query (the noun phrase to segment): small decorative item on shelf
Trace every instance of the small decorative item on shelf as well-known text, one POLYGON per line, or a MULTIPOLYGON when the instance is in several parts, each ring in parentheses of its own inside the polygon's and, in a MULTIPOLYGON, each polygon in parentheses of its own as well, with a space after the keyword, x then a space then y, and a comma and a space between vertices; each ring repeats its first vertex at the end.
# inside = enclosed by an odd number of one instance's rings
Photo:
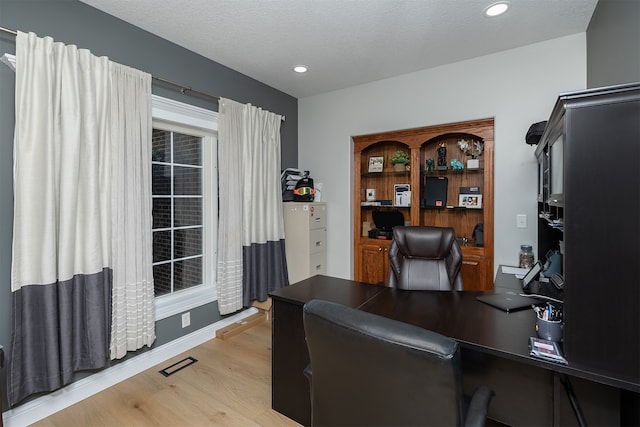
POLYGON ((394 171, 407 171, 407 165, 410 161, 408 153, 399 149, 391 158, 391 161, 394 166, 394 171))
POLYGON ((394 202, 394 206, 399 207, 409 207, 411 203, 411 197, 410 184, 394 184, 394 193, 395 197, 394 202))
POLYGON ((482 209, 482 195, 478 194, 477 195, 469 194, 459 194, 459 207, 469 208, 482 209))
POLYGON ((466 186, 460 187, 459 194, 459 200, 458 207, 481 209, 482 207, 482 195, 480 192, 480 187, 476 186, 466 187, 466 186))
POLYGON ((483 153, 484 147, 483 142, 479 141, 469 141, 462 139, 457 142, 457 144, 460 149, 466 156, 470 157, 467 161, 467 169, 479 169, 479 161, 478 157, 483 153))
POLYGON ((369 158, 369 164, 368 171, 369 173, 374 172, 383 172, 384 158, 384 156, 372 156, 370 157, 369 158))
POLYGON ((376 189, 372 188, 367 188, 366 191, 366 201, 370 202, 378 200, 376 198, 376 189))
POLYGON ((451 166, 453 170, 463 170, 464 168, 464 164, 460 161, 456 159, 452 159, 450 162, 451 166))
POLYGON ((427 158, 425 162, 425 170, 426 172, 430 172, 434 171, 435 167, 435 164, 434 159, 430 158, 427 158))
POLYGON ((438 158, 437 161, 437 169, 440 170, 445 170, 447 169, 446 158, 447 150, 446 143, 443 142, 438 146, 437 151, 438 158))

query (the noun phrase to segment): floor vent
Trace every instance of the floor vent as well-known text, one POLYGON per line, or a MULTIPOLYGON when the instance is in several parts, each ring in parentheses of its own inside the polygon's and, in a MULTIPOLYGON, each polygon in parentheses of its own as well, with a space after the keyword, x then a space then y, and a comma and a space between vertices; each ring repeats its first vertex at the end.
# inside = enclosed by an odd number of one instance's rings
POLYGON ((197 359, 192 357, 188 357, 173 364, 168 367, 161 370, 159 372, 166 377, 167 377, 197 362, 197 359))

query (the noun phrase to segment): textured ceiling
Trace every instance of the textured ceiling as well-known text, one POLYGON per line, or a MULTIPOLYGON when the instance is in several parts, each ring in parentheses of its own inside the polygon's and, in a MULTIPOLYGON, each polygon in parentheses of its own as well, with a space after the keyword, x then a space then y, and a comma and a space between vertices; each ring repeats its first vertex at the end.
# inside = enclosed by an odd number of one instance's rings
POLYGON ((511 9, 500 17, 489 19, 483 15, 484 8, 496 0, 80 0, 85 3, 293 96, 301 98, 501 51, 586 31, 598 0, 510 0, 511 9), (303 75, 293 73, 291 69, 296 63, 309 66, 309 72, 303 75))

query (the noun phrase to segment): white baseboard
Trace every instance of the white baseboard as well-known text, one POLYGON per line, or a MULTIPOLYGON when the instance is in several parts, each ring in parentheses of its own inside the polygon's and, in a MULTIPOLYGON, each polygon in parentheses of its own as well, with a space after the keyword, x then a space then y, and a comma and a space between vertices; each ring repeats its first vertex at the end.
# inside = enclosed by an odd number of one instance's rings
POLYGON ((252 307, 248 309, 158 347, 150 350, 116 365, 79 380, 63 388, 4 412, 2 416, 5 427, 23 427, 34 423, 116 384, 203 343, 214 338, 217 330, 257 313, 257 309, 252 307))

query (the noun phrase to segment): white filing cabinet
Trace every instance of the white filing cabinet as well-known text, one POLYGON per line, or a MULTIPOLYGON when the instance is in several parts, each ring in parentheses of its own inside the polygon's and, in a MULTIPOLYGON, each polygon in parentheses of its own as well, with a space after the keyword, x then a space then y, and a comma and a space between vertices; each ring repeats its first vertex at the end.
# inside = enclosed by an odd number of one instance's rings
POLYGON ((283 207, 285 234, 285 243, 289 282, 292 284, 318 274, 326 274, 326 204, 313 202, 284 202, 283 207))

